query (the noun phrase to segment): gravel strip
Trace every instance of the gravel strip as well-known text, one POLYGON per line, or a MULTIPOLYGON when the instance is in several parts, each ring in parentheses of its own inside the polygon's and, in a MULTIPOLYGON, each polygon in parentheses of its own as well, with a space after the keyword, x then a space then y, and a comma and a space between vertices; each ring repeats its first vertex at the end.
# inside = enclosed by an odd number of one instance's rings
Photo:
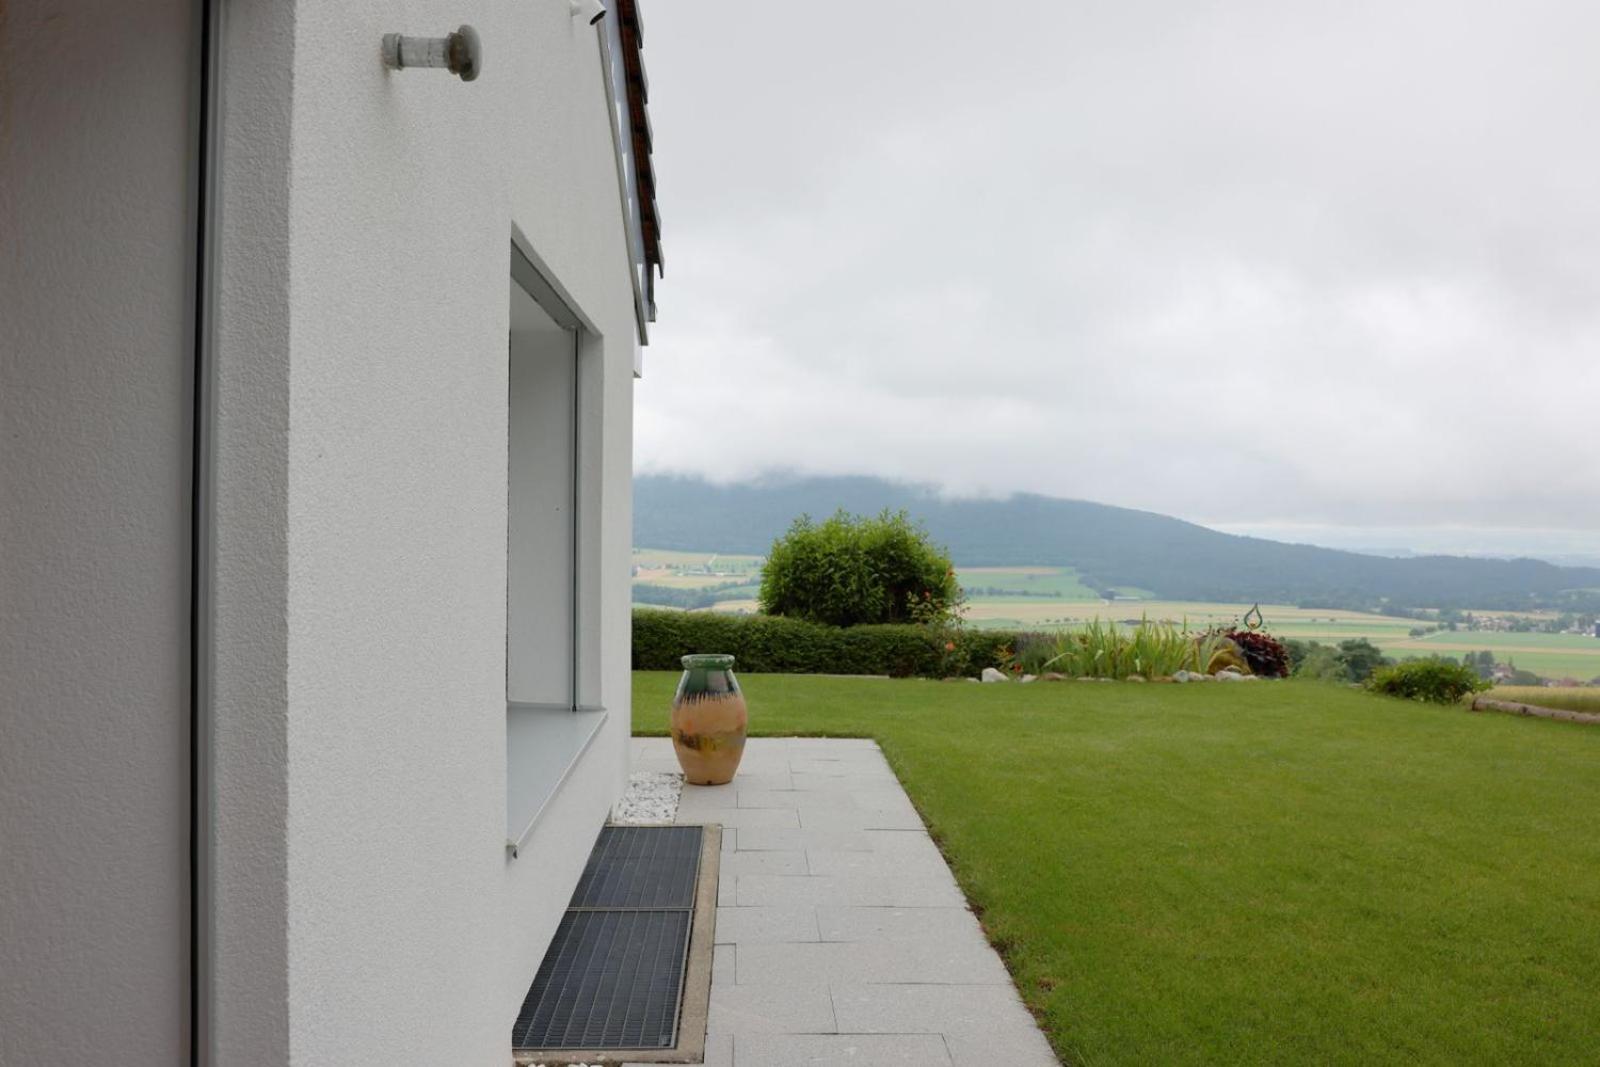
POLYGON ((684 776, 676 772, 637 771, 630 774, 628 790, 613 810, 612 821, 618 824, 640 825, 671 824, 676 817, 684 776))

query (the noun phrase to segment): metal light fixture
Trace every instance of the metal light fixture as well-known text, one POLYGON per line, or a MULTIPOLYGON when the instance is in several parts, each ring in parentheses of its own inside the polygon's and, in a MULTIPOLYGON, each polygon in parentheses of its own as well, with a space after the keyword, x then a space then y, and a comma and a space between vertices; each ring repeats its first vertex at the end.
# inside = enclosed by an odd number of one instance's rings
POLYGON ((465 81, 475 80, 481 71, 483 62, 483 48, 477 31, 469 25, 461 25, 457 31, 445 37, 432 38, 404 36, 398 33, 386 34, 381 41, 384 66, 396 70, 417 67, 445 68, 465 81))
POLYGON ((601 0, 569 0, 571 16, 576 19, 581 17, 591 26, 601 21, 607 15, 607 9, 601 0))

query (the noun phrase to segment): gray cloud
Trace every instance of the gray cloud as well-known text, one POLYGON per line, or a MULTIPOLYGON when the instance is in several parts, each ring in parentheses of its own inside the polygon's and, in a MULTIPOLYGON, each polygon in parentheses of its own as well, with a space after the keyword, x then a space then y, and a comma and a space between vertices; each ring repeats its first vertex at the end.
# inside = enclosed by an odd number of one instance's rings
POLYGON ((740 478, 771 468, 878 474, 938 482, 957 492, 1036 491, 1158 510, 1206 522, 1600 529, 1600 137, 1600 8, 1583 3, 1316 2, 839 3, 715 5, 677 0, 649 7, 646 39, 669 272, 638 398, 636 467, 740 478))

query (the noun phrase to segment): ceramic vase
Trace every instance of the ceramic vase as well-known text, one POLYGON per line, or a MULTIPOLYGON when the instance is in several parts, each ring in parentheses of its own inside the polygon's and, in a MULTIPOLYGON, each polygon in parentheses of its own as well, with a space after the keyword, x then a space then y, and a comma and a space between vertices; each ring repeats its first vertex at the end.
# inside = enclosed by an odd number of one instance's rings
POLYGON ((735 660, 732 655, 703 654, 683 656, 684 670, 672 702, 671 729, 675 752, 688 783, 699 785, 724 785, 734 777, 744 749, 748 719, 746 703, 732 669, 735 660))

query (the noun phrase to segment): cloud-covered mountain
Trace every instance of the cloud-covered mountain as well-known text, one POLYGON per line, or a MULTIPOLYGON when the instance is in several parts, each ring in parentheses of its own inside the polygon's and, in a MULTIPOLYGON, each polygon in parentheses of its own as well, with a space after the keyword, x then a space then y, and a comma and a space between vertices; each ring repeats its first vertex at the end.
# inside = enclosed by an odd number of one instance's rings
POLYGON ((865 477, 772 478, 720 486, 695 478, 643 476, 635 478, 635 544, 655 548, 762 554, 799 514, 824 517, 841 508, 858 514, 903 509, 922 522, 960 565, 1059 565, 1075 567, 1092 585, 1145 588, 1164 598, 1360 606, 1382 605, 1511 609, 1569 603, 1577 590, 1600 590, 1600 568, 1561 567, 1531 559, 1502 560, 1448 556, 1390 558, 1223 533, 1161 514, 1024 493, 1000 499, 942 497, 934 488, 865 477))

